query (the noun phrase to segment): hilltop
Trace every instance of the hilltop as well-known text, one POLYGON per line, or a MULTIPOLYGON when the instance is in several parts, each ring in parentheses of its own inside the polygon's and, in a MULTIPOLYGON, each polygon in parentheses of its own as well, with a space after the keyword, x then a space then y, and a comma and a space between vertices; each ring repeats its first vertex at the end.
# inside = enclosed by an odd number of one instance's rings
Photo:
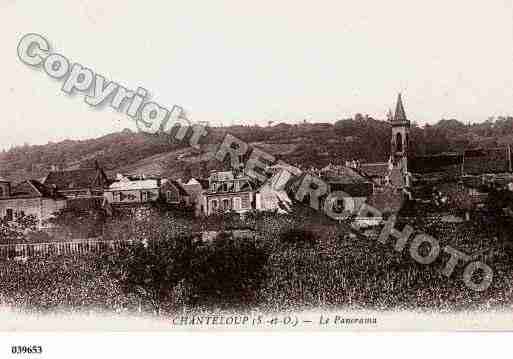
MULTIPOLYGON (((70 140, 42 145, 29 145, 19 146, 0 152, 0 176, 16 181, 31 178, 43 178, 52 168, 69 169, 93 166, 95 159, 105 168, 110 177, 119 172, 156 174, 174 177, 205 176, 212 169, 220 169, 222 165, 213 159, 213 154, 227 132, 291 164, 307 167, 334 164, 343 164, 346 160, 359 159, 368 162, 386 161, 389 155, 390 123, 365 116, 356 116, 356 118, 340 120, 332 124, 326 123, 277 124, 273 126, 234 126, 208 128, 208 135, 202 138, 200 149, 193 149, 182 143, 170 143, 166 136, 156 136, 125 130, 94 139, 82 140, 70 140)), ((437 124, 420 127, 413 125, 410 136, 414 153, 425 154, 453 151, 461 151, 465 148, 488 147, 500 146, 513 143, 513 117, 499 117, 480 124, 467 125, 455 120, 441 120, 437 124)))

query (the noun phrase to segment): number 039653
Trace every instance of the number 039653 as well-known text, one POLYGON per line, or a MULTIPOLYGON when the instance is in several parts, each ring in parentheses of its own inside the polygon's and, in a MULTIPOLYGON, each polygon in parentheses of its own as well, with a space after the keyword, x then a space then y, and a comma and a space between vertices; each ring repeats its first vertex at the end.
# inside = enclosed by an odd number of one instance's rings
POLYGON ((22 345, 20 346, 12 346, 11 349, 12 354, 41 354, 42 352, 42 346, 35 345, 29 346, 22 345))

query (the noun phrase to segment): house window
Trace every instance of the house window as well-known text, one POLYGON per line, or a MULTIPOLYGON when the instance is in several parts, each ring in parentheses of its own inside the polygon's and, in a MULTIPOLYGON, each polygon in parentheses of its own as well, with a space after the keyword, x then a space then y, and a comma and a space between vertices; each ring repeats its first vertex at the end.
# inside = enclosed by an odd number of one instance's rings
POLYGON ((211 209, 215 211, 216 209, 217 211, 218 205, 218 201, 216 200, 212 200, 211 203, 211 209))
POLYGON ((6 208, 6 214, 5 219, 8 221, 12 221, 13 219, 13 209, 8 208, 7 210, 6 208))
POLYGON ((241 208, 244 209, 248 208, 250 207, 249 194, 245 194, 241 196, 241 208))
POLYGON ((233 198, 233 206, 234 210, 240 210, 241 208, 241 198, 237 197, 233 198))
POLYGON ((333 209, 334 212, 337 213, 343 213, 343 212, 345 209, 345 203, 343 199, 337 199, 334 204, 333 209))
POLYGON ((231 209, 231 203, 230 199, 223 199, 222 203, 223 209, 224 210, 226 211, 231 209))
POLYGON ((141 192, 142 198, 142 202, 145 202, 151 200, 151 193, 147 191, 143 191, 141 192))
POLYGON ((172 203, 178 203, 179 201, 178 191, 176 189, 172 188, 171 188, 166 192, 166 196, 167 202, 172 203))

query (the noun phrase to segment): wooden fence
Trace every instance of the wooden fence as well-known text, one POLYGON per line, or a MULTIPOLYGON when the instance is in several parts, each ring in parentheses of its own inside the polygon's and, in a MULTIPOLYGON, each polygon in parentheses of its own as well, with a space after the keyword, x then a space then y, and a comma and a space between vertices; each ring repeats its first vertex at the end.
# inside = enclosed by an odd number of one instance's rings
POLYGON ((65 242, 37 243, 25 244, 14 244, 0 245, 0 259, 25 258, 37 256, 60 255, 76 255, 88 253, 100 253, 108 249, 118 249, 129 245, 132 241, 122 241, 93 239, 84 239, 65 242))

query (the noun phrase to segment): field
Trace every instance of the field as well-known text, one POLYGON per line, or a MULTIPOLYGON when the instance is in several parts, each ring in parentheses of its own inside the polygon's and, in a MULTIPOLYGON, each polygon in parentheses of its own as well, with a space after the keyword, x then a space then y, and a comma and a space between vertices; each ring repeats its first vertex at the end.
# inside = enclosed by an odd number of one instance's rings
MULTIPOLYGON (((449 279, 440 272, 450 257, 444 253, 431 265, 421 265, 412 260, 406 247, 401 254, 395 251, 392 244, 380 244, 372 234, 366 237, 354 237, 342 226, 306 210, 293 216, 280 216, 269 214, 251 216, 243 222, 233 218, 213 219, 199 223, 182 216, 152 218, 144 223, 129 221, 113 223, 109 229, 111 238, 143 236, 161 241, 172 241, 199 231, 219 231, 219 238, 211 243, 194 247, 191 263, 186 272, 161 300, 158 313, 165 315, 178 311, 233 309, 270 311, 344 308, 380 310, 434 310, 442 312, 512 308, 513 304, 513 277, 511 233, 512 224, 505 219, 494 219, 483 215, 475 216, 470 222, 444 223, 437 216, 424 213, 424 217, 404 217, 397 226, 410 222, 416 231, 429 233, 439 240, 442 246, 448 244, 490 265, 494 271, 494 281, 486 291, 477 292, 467 288, 462 281, 463 266, 458 266, 449 279), (252 235, 243 238, 234 238, 234 229, 243 229, 252 235)), ((25 261, 4 261, 0 263, 0 292, 2 304, 28 311, 76 311, 103 310, 119 313, 155 312, 155 306, 137 291, 128 290, 118 275, 120 262, 111 260, 117 253, 106 252, 102 255, 56 255, 44 258, 30 258, 25 261)), ((151 270, 157 272, 161 269, 152 264, 151 270)))

